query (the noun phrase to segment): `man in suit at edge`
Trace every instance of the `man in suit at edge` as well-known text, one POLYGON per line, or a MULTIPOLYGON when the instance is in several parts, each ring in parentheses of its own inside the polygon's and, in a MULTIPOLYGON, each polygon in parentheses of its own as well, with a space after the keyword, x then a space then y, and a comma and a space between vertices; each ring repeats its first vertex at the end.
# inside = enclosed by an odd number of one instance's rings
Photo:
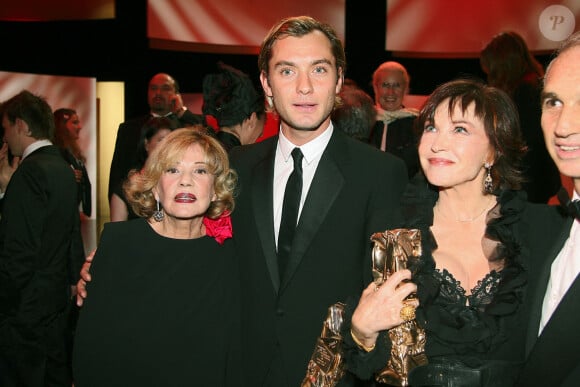
MULTIPOLYGON (((553 253, 545 262, 539 263, 531 273, 530 283, 532 306, 527 345, 528 355, 517 385, 522 387, 537 386, 578 386, 580 382, 580 278, 578 274, 580 270, 580 222, 571 217, 554 248, 553 253)), ((548 67, 544 79, 544 89, 542 95, 542 115, 541 122, 547 148, 561 173, 572 178, 574 183, 574 200, 579 198, 580 186, 580 32, 576 32, 565 41, 548 67)))
POLYGON ((25 90, 0 105, 0 115, 5 133, 4 138, 13 154, 22 160, 10 178, 4 197, 4 207, 0 223, 0 386, 71 386, 71 367, 66 348, 68 336, 67 327, 70 300, 84 256, 77 203, 77 186, 72 170, 62 157, 59 150, 50 140, 54 135, 54 122, 51 108, 44 99, 25 90))
POLYGON ((118 129, 115 147, 110 170, 108 193, 109 200, 114 190, 126 179, 130 170, 137 167, 137 150, 144 124, 152 117, 158 117, 167 116, 179 123, 178 128, 202 123, 202 117, 191 112, 184 106, 177 81, 170 75, 165 73, 158 73, 151 78, 148 85, 148 102, 150 109, 149 114, 128 120, 120 124, 118 129))
MULTIPOLYGON (((346 66, 343 46, 331 27, 309 17, 302 16, 284 19, 272 28, 262 44, 258 60, 261 82, 268 100, 281 117, 280 134, 262 142, 233 149, 231 156, 232 164, 238 173, 240 190, 232 217, 234 234, 240 260, 242 306, 242 358, 247 386, 295 387, 300 385, 329 306, 350 296, 359 294, 371 281, 371 244, 369 239, 372 233, 399 226, 401 220, 399 200, 407 182, 406 169, 401 160, 350 138, 333 127, 330 115, 343 82, 346 66), (289 176, 294 168, 291 153, 296 146, 302 151, 303 183, 299 216, 285 271, 281 272, 277 256, 277 245, 285 187, 289 176)), ((355 385, 348 376, 341 383, 355 385)))

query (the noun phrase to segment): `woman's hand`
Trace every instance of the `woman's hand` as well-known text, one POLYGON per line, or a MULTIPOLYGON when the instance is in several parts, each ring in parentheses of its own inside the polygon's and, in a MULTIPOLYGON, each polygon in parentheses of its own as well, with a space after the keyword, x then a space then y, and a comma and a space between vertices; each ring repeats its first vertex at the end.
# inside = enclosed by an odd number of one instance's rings
POLYGON ((83 175, 83 174, 82 170, 76 169, 74 167, 72 168, 73 170, 76 182, 79 183, 81 182, 83 175))
MULTIPOLYGON (((417 288, 415 284, 410 282, 402 282, 411 279, 411 272, 408 270, 401 270, 391 275, 388 280, 378 287, 372 282, 363 292, 358 305, 354 312, 352 319, 352 334, 366 347, 373 348, 380 331, 390 329, 403 323, 404 321, 400 315, 401 310, 409 301, 404 302, 405 298, 412 293, 416 292, 417 288)), ((418 306, 418 300, 411 305, 418 306)))
POLYGON ((80 308, 83 304, 85 298, 87 297, 86 284, 91 281, 91 276, 89 271, 95 254, 96 250, 94 250, 86 257, 85 262, 82 267, 80 273, 81 278, 79 280, 76 287, 77 288, 76 303, 80 308))

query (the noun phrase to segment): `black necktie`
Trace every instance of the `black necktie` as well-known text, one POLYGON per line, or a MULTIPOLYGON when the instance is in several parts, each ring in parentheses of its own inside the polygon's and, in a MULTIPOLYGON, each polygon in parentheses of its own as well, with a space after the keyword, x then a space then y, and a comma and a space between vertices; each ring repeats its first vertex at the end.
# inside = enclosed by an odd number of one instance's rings
POLYGON ((303 154, 299 148, 294 148, 291 153, 294 161, 294 170, 290 175, 286 185, 283 203, 281 220, 278 238, 278 252, 279 274, 282 277, 287 265, 298 217, 299 207, 302 190, 302 164, 303 154))
POLYGON ((561 206, 564 208, 568 215, 572 216, 576 219, 580 220, 580 200, 571 200, 566 189, 562 187, 558 193, 557 196, 561 206))

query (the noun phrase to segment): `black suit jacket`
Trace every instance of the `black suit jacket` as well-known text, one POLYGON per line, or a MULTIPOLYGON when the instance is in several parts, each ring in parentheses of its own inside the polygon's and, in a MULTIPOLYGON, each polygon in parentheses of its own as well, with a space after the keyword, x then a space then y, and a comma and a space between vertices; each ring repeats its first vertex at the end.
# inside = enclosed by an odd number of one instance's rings
MULTIPOLYGON (((138 163, 137 150, 142 134, 143 125, 153 116, 149 114, 126 121, 120 124, 118 129, 115 147, 110 169, 108 193, 109 198, 127 177, 128 173, 131 169, 136 168, 138 163)), ((186 109, 180 119, 175 116, 171 119, 177 119, 179 122, 178 126, 194 125, 203 123, 202 117, 186 109)))
POLYGON ((83 213, 90 218, 92 211, 92 193, 91 184, 85 165, 82 161, 77 159, 69 150, 65 149, 61 149, 61 153, 63 157, 74 169, 82 171, 81 181, 77 183, 78 199, 78 203, 81 205, 83 213))
POLYGON ((0 222, 0 346, 32 341, 36 345, 47 345, 43 340, 44 331, 55 315, 63 312, 70 299, 70 285, 76 284, 84 257, 77 200, 76 182, 71 168, 63 159, 57 147, 47 146, 38 149, 24 159, 14 173, 7 188, 4 199, 4 208, 0 222))
MULTIPOLYGON (((386 151, 402 159, 406 165, 409 178, 413 177, 419 170, 420 166, 418 154, 418 145, 417 136, 414 129, 414 125, 415 117, 404 117, 396 120, 388 124, 386 147, 386 151)), ((369 143, 375 147, 380 149, 385 126, 384 122, 379 120, 374 126, 371 132, 369 143)))
POLYGON ((273 217, 273 178, 277 136, 256 144, 234 148, 231 154, 232 163, 239 175, 240 190, 233 215, 234 237, 240 259, 241 280, 243 340, 243 365, 247 386, 299 386, 318 337, 329 306, 352 295, 358 296, 371 280, 370 237, 372 233, 401 225, 401 217, 399 201, 407 182, 406 170, 402 161, 390 155, 372 148, 335 130, 317 168, 299 220, 285 276, 279 280, 273 217))
POLYGON ((539 337, 538 334, 544 297, 551 272, 551 264, 560 251, 569 235, 573 219, 569 219, 561 229, 560 237, 554 244, 551 254, 542 262, 536 262, 536 270, 531 271, 530 285, 531 297, 531 310, 528 330, 527 349, 527 359, 520 376, 517 386, 580 386, 580 278, 577 277, 561 301, 539 337))
POLYGON ((561 182, 559 170, 547 151, 541 126, 541 99, 540 95, 542 87, 541 82, 529 80, 521 83, 513 92, 513 99, 519 113, 522 136, 526 143, 528 150, 524 156, 522 164, 525 180, 522 188, 528 193, 528 201, 538 203, 547 203, 552 196, 556 195, 561 186, 561 182))

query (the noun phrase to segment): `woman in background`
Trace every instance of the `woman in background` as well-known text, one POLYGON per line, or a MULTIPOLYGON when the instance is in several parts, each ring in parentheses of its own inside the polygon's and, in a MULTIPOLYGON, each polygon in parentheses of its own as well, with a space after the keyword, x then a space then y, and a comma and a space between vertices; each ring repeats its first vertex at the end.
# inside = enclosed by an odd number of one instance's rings
POLYGON ((481 67, 487 75, 489 85, 496 87, 506 92, 512 99, 516 105, 520 120, 522 135, 529 152, 524 156, 522 168, 524 176, 523 188, 527 193, 529 202, 546 203, 557 193, 561 185, 560 174, 555 164, 547 152, 541 127, 541 105, 540 101, 541 83, 544 72, 542 65, 537 61, 529 50, 523 38, 515 32, 504 32, 495 36, 483 49, 480 56, 481 67))
POLYGON ((202 110, 205 118, 212 117, 217 121, 218 129, 216 136, 228 152, 234 147, 254 143, 262 135, 266 119, 266 115, 263 94, 257 90, 248 76, 237 69, 227 65, 220 63, 218 72, 206 75, 203 80, 203 103, 202 110))
POLYGON ((60 108, 53 112, 55 123, 55 145, 59 147, 64 158, 71 166, 74 172, 77 183, 78 191, 78 201, 81 206, 83 214, 90 218, 92 212, 91 183, 89 179, 85 165, 86 159, 79 145, 79 134, 82 128, 82 124, 76 111, 69 108, 60 108))

